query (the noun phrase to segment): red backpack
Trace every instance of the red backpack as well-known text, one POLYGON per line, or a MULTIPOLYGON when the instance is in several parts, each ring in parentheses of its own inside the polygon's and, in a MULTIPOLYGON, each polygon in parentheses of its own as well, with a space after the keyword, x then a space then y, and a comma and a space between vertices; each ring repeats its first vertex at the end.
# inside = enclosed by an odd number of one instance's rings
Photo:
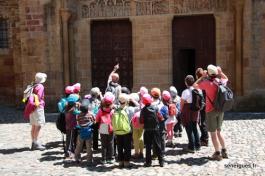
POLYGON ((169 116, 176 116, 177 112, 177 109, 175 104, 174 103, 170 103, 168 106, 168 110, 169 116))

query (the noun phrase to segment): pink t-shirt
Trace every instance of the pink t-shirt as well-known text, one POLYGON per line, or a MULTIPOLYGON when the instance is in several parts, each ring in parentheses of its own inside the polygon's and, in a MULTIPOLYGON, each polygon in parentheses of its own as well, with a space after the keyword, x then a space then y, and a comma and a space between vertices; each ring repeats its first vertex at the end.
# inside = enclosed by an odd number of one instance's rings
MULTIPOLYGON (((214 107, 212 103, 213 103, 216 97, 217 92, 218 88, 216 84, 216 83, 213 82, 208 80, 204 80, 198 84, 200 89, 205 90, 206 94, 206 112, 210 112, 214 110, 214 107)), ((228 80, 226 79, 217 79, 216 77, 215 81, 218 82, 220 82, 225 85, 227 84, 228 80)))
POLYGON ((33 93, 37 95, 39 98, 40 105, 39 106, 44 109, 45 104, 44 97, 44 86, 41 84, 37 84, 33 91, 33 93))
POLYGON ((100 109, 97 114, 96 117, 96 122, 99 123, 100 126, 99 127, 100 129, 101 124, 108 124, 109 128, 108 129, 109 133, 112 133, 113 131, 112 123, 111 120, 114 112, 113 111, 112 109, 110 112, 105 112, 101 110, 103 109, 100 109))

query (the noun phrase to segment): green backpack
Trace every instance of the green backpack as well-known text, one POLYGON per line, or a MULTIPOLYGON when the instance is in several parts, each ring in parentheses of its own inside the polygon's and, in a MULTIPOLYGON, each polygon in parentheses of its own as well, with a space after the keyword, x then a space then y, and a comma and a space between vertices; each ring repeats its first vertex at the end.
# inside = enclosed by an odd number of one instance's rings
POLYGON ((119 135, 124 135, 130 133, 131 129, 130 123, 129 120, 128 115, 124 109, 118 109, 114 114, 112 118, 112 124, 114 132, 114 134, 119 135))

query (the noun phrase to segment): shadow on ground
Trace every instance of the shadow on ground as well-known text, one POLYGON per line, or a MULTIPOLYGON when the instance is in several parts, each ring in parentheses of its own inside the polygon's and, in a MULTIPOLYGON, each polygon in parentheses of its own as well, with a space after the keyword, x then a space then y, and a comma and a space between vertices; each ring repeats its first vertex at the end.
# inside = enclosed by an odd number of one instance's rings
POLYGON ((0 149, 0 154, 7 155, 21 152, 30 151, 30 148, 28 147, 24 147, 22 148, 18 148, 4 149, 0 149))

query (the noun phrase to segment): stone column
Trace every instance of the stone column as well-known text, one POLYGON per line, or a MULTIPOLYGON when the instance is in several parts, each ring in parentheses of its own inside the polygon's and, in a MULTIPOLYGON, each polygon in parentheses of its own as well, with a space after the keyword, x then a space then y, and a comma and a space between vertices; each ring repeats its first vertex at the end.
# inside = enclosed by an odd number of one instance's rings
POLYGON ((69 62, 70 64, 69 55, 69 42, 68 25, 68 21, 71 16, 71 14, 70 10, 66 9, 61 9, 60 12, 61 17, 62 21, 62 31, 63 53, 63 72, 64 82, 65 86, 70 84, 70 67, 69 62))
POLYGON ((244 0, 238 0, 234 2, 235 10, 235 84, 236 82, 235 86, 236 94, 239 95, 243 95, 243 54, 243 18, 244 4, 244 0))

